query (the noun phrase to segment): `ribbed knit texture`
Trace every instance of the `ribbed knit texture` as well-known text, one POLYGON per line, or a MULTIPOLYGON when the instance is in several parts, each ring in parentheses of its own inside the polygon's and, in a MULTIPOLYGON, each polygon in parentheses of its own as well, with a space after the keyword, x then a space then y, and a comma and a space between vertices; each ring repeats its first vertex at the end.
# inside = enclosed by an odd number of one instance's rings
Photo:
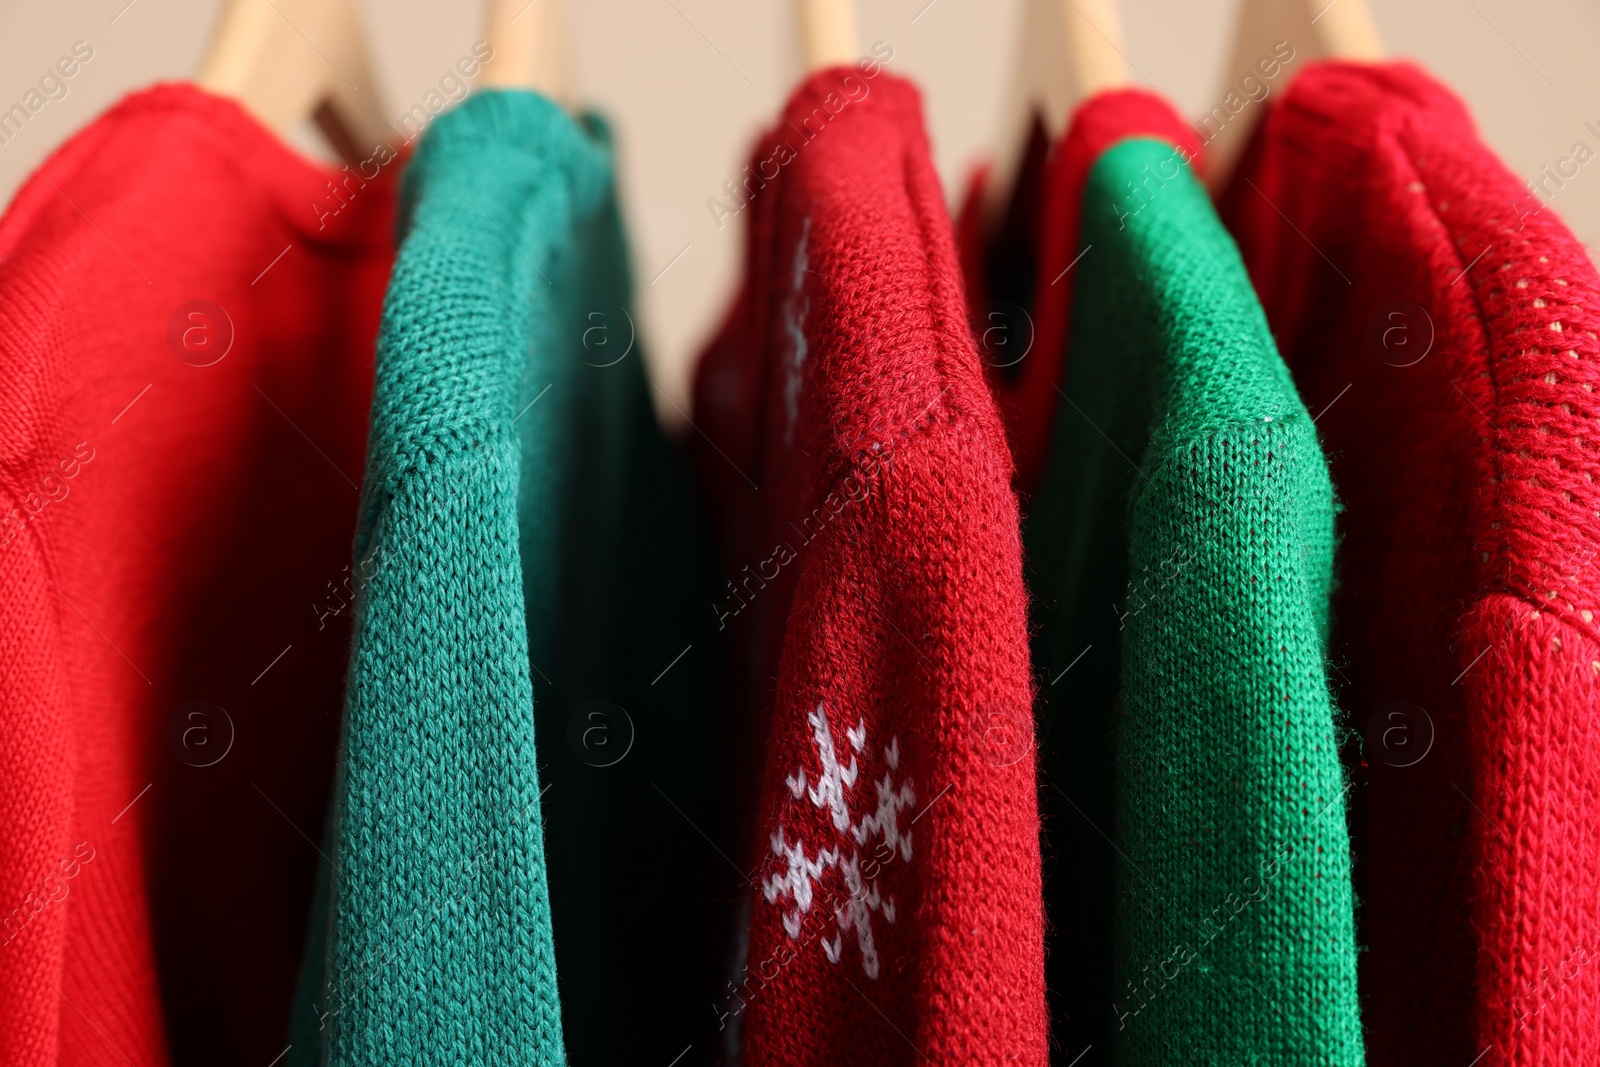
POLYGON ((752 879, 727 882, 750 899, 747 938, 727 1011, 727 1062, 751 1066, 1044 1064, 1047 1059, 1038 838, 1020 536, 1004 434, 968 332, 950 222, 922 130, 919 96, 910 85, 870 65, 815 73, 797 91, 752 158, 744 285, 726 326, 697 369, 694 420, 704 435, 698 460, 721 522, 727 583, 713 608, 741 668, 741 736, 765 767, 742 848, 752 879))
MULTIPOLYGON (((656 431, 631 330, 627 276, 604 128, 583 129, 547 99, 510 90, 479 94, 432 127, 405 179, 404 237, 384 311, 356 571, 363 577, 335 818, 334 870, 322 973, 315 943, 294 1048, 315 1063, 319 1025, 328 1064, 557 1064, 565 1062, 552 933, 571 962, 561 981, 576 1063, 669 1061, 712 993, 692 986, 690 961, 703 946, 700 838, 649 785, 651 781, 702 820, 709 765, 707 652, 664 670, 707 627, 700 588, 688 619, 674 612, 697 571, 681 478, 656 431), (588 700, 606 700, 630 713, 638 735, 616 766, 589 766, 571 742, 570 722, 588 700)), ((625 750, 624 721, 583 719, 578 733, 612 729, 625 750)))
POLYGON ((1054 1063, 1360 1065, 1362 1060, 1345 793, 1325 666, 1335 501, 1314 426, 1297 396, 1235 250, 1186 160, 1198 154, 1193 136, 1166 104, 1139 90, 1100 95, 1082 107, 1049 164, 1034 302, 1040 346, 1069 341, 1060 378, 1061 354, 1030 351, 1014 381, 996 383, 1009 405, 1023 446, 1036 435, 1037 412, 1054 412, 1039 480, 1026 503, 1025 537, 1036 628, 1033 659, 1042 681, 1043 751, 1054 1063))
MULTIPOLYGON (((1360 773, 1354 798, 1364 1008, 1374 1065, 1573 1065, 1600 1062, 1600 717, 1597 713, 1600 510, 1593 428, 1600 371, 1600 281, 1584 250, 1555 215, 1484 147, 1459 100, 1409 64, 1308 66, 1268 113, 1223 204, 1279 342, 1328 443, 1335 480, 1345 504, 1334 637, 1342 699, 1367 735, 1348 755, 1360 773), (1406 736, 1420 746, 1431 721, 1432 750, 1408 766, 1391 745, 1406 736)), ((1593 130, 1573 131, 1594 149, 1593 130)))
POLYGON ((21 188, 0 224, 0 1007, 0 1062, 10 1067, 123 1064, 261 1067, 280 1055, 317 856, 313 846, 326 806, 350 631, 344 592, 382 292, 390 271, 393 189, 387 173, 366 181, 305 162, 233 102, 176 83, 131 95, 72 138, 21 188))

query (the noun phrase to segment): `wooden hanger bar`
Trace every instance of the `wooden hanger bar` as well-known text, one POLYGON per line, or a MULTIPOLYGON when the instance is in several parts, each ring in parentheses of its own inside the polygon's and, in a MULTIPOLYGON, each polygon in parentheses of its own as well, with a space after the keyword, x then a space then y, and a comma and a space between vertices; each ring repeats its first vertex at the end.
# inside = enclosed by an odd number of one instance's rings
POLYGON ((854 64, 861 57, 854 0, 798 0, 803 52, 807 72, 813 72, 831 67, 854 64))
POLYGON ((567 107, 571 104, 571 68, 567 12, 561 0, 488 0, 486 40, 493 50, 493 60, 484 66, 485 85, 498 88, 522 88, 540 92, 567 107))
MULTIPOLYGON (((1320 34, 1323 57, 1363 61, 1377 61, 1383 58, 1384 52, 1375 22, 1365 0, 1339 0, 1320 8, 1313 17, 1320 34)), ((1319 0, 1310 0, 1314 4, 1319 0)))
POLYGON ((354 0, 228 0, 195 81, 205 89, 235 99, 272 130, 284 135, 307 117, 313 118, 346 162, 360 162, 392 137, 378 92, 354 0))
POLYGON ((991 219, 998 217, 1010 195, 1027 137, 1035 115, 1042 119, 1047 134, 1053 142, 1064 130, 1074 108, 1082 101, 1102 91, 1127 85, 1130 80, 1119 9, 1116 0, 1026 0, 1023 8, 1016 77, 1012 81, 991 179, 986 186, 984 212, 991 219))
MULTIPOLYGON (((1281 93, 1301 67, 1314 60, 1327 58, 1369 62, 1383 59, 1383 46, 1366 0, 1243 0, 1230 61, 1218 99, 1219 105, 1229 93, 1240 94, 1240 82, 1248 76, 1267 87, 1269 97, 1281 93), (1262 63, 1280 68, 1280 74, 1269 80, 1262 76, 1262 63), (1281 62, 1290 47, 1294 59, 1281 62)), ((1218 129, 1207 127, 1203 118, 1199 128, 1206 130, 1205 156, 1208 181, 1215 190, 1226 183, 1244 147, 1265 109, 1265 101, 1252 101, 1218 129)))
POLYGON ((1059 116, 1060 125, 1064 125, 1071 106, 1103 90, 1128 85, 1129 77, 1120 13, 1116 0, 1055 0, 1068 65, 1065 74, 1071 99, 1065 112, 1059 116))

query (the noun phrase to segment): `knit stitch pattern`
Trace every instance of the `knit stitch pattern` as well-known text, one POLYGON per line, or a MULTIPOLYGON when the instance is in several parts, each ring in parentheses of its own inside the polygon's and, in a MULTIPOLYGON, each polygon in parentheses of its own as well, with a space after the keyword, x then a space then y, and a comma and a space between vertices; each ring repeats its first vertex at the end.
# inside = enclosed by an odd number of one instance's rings
POLYGON ((1062 400, 1059 390, 1071 330, 1072 294, 1078 274, 1083 189, 1091 169, 1110 146, 1134 136, 1158 137, 1184 149, 1197 173, 1203 163, 1199 140, 1164 99, 1141 89, 1103 91, 1079 106, 1053 152, 1040 121, 1036 120, 1002 218, 993 227, 982 209, 990 168, 980 168, 969 183, 957 223, 963 269, 975 333, 984 338, 988 377, 1004 418, 1017 470, 1015 483, 1025 498, 1035 492, 1050 454, 1052 430, 1062 400), (1026 317, 1015 323, 993 317, 1000 300, 1029 309, 1026 317))
POLYGON ((328 799, 347 653, 348 615, 325 609, 349 559, 377 326, 392 253, 393 182, 388 174, 350 179, 345 210, 320 220, 315 210, 343 174, 306 161, 237 104, 183 83, 132 93, 61 146, 20 189, 0 222, 0 1006, 0 1062, 10 1067, 261 1065, 280 1055, 317 857, 296 826, 315 833, 328 799))
POLYGON ((1267 114, 1224 201, 1224 211, 1300 389, 1320 418, 1345 511, 1334 632, 1344 702, 1367 732, 1347 757, 1359 773, 1352 803, 1369 1057, 1374 1065, 1573 1065, 1600 1062, 1600 849, 1600 632, 1596 628, 1600 510, 1593 431, 1600 369, 1600 280, 1585 251, 1545 201, 1559 190, 1530 191, 1483 145, 1465 108, 1448 90, 1410 64, 1308 66, 1267 114), (1425 754, 1399 754, 1390 740, 1428 741, 1425 754))
MULTIPOLYGON (((359 606, 341 765, 332 817, 334 840, 324 968, 310 987, 311 1014, 301 1014, 296 1053, 319 1025, 327 1064, 564 1064, 537 758, 562 757, 562 732, 535 728, 532 667, 550 663, 556 649, 568 495, 584 474, 575 426, 597 419, 600 374, 626 397, 642 389, 637 359, 626 368, 584 367, 587 310, 619 308, 627 299, 606 147, 542 97, 511 91, 480 94, 435 124, 405 178, 403 240, 384 310, 357 558, 366 583, 359 606)), ((594 939, 577 932, 572 943, 579 952, 594 939)))
POLYGON ((750 917, 726 1062, 753 1067, 1045 1064, 1046 1054, 1038 838, 1020 536, 1004 434, 968 332, 949 216, 929 157, 916 90, 867 63, 815 74, 799 88, 752 158, 745 282, 727 323, 697 369, 694 419, 706 437, 697 460, 718 514, 729 583, 714 610, 737 651, 743 738, 765 767, 745 831, 753 867, 750 917))
POLYGON ((992 297, 1029 302, 1036 336, 1021 363, 989 370, 1018 455, 1036 625, 1035 662, 1044 677, 1042 809, 1047 813, 1046 889, 1052 922, 1049 964, 1055 1061, 1118 1062, 1296 1062, 1325 1043, 1337 1062, 1360 1062, 1342 787, 1332 756, 1335 724, 1322 677, 1332 500, 1321 454, 1241 275, 1237 257, 1187 172, 1202 163, 1195 135, 1158 96, 1132 89, 1102 93, 1081 107, 1049 160, 1032 150, 999 232, 986 236, 978 211, 985 174, 977 175, 962 215, 963 250, 975 323, 983 323, 992 297), (1292 1022, 1258 994, 1269 981, 1295 997, 1292 1022), (1219 786, 1174 791, 1162 770, 1219 786), (1310 789, 1334 803, 1297 812, 1295 801, 1310 789), (1298 709, 1288 724, 1276 721, 1280 702, 1298 709), (1255 707, 1255 718, 1212 714, 1255 707), (1195 701, 1205 713, 1175 713, 1195 701), (1238 601, 1212 604, 1223 589, 1238 601))
MULTIPOLYGON (((1058 1015, 1056 1056, 1063 1062, 1108 1038, 1121 1064, 1362 1064, 1345 792, 1325 664, 1335 504, 1317 434, 1278 355, 1235 249, 1174 140, 1125 139, 1098 156, 1082 188, 1080 241, 1069 347, 1048 464, 1027 510, 1025 533, 1038 626, 1034 658, 1046 674, 1045 787, 1069 801, 1049 828, 1059 866, 1051 865, 1049 905, 1065 967, 1086 967, 1058 1015)), ((1043 299, 1060 299, 1042 278, 1043 299)))
MULTIPOLYGON (((1115 1046, 1121 1064, 1362 1064, 1362 1031, 1355 992, 1355 924, 1344 789, 1324 660, 1333 559, 1333 491, 1314 427, 1274 346, 1240 260, 1202 188, 1167 142, 1137 139, 1102 154, 1083 191, 1083 242, 1105 258, 1086 265, 1073 294, 1077 313, 1053 459, 1030 513, 1027 534, 1041 564, 1037 592, 1058 595, 1066 618, 1042 626, 1042 662, 1060 665, 1085 645, 1123 649, 1118 704, 1078 704, 1069 688, 1052 716, 1109 719, 1115 739, 1115 839, 1118 843, 1114 986, 1115 1046), (1068 562, 1058 572, 1044 563, 1053 552, 1068 562)), ((1108 654, 1079 665, 1084 674, 1116 669, 1108 654)))

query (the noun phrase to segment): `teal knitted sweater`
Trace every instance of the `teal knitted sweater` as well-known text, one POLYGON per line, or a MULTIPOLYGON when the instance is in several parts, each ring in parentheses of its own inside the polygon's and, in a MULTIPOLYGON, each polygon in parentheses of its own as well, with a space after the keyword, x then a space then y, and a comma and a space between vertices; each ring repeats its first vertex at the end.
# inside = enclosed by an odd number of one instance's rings
POLYGON ((1043 477, 1029 508, 1025 535, 1037 603, 1035 659, 1045 668, 1044 764, 1052 843, 1051 918, 1066 937, 1051 947, 1091 974, 1109 956, 1111 996, 1080 996, 1073 1009, 1100 1014, 1119 1065, 1361 1064, 1363 1056, 1356 992, 1356 947, 1339 735, 1325 670, 1336 504, 1314 425, 1297 396, 1236 251, 1202 189, 1169 143, 1123 140, 1102 155, 1087 177, 1066 373, 1043 477))
POLYGON ((353 1065, 546 1065, 669 1061, 712 998, 693 966, 705 943, 704 845, 690 821, 708 820, 714 663, 704 608, 710 565, 675 457, 656 429, 629 309, 628 266, 613 194, 608 134, 596 121, 581 125, 535 94, 511 91, 478 94, 430 127, 404 179, 400 246, 380 331, 368 457, 354 567, 360 583, 340 767, 331 803, 328 858, 291 1032, 293 1062, 353 1065))

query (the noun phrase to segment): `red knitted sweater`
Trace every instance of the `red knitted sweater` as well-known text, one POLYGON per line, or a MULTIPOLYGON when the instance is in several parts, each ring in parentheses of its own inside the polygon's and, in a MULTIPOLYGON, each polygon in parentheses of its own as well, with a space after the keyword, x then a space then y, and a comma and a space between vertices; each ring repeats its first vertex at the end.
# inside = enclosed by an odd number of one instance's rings
POLYGON ((1305 70, 1267 116, 1225 198, 1224 210, 1308 407, 1317 417, 1345 509, 1333 646, 1341 701, 1364 736, 1353 799, 1364 1009, 1373 1066, 1474 1063, 1556 1065, 1600 1062, 1600 633, 1593 620, 1600 607, 1600 507, 1594 421, 1600 414, 1600 279, 1577 240, 1482 144, 1462 104, 1414 67, 1331 64, 1305 70))
POLYGON ((741 977, 723 1017, 747 1065, 1045 1064, 1047 1058, 1039 855, 1028 655, 1017 512, 1005 439, 968 331, 949 215, 929 158, 916 90, 870 64, 815 74, 795 93, 777 126, 758 142, 740 212, 749 217, 745 283, 725 326, 697 369, 694 415, 701 439, 699 462, 720 514, 729 582, 715 610, 744 669, 744 742, 764 751, 755 817, 748 825, 751 909, 741 977))
POLYGON ((1033 125, 1013 190, 994 235, 987 234, 982 206, 991 176, 988 167, 979 168, 969 181, 957 219, 958 245, 974 330, 982 343, 989 381, 1000 406, 1017 466, 1016 485, 1025 497, 1034 491, 1047 461, 1069 338, 1083 189, 1091 169, 1107 149, 1124 140, 1145 136, 1171 142, 1196 174, 1203 174, 1203 153, 1197 137, 1162 98, 1141 88, 1103 91, 1078 106, 1052 152, 1041 124, 1033 125), (1007 299, 1034 308, 1031 319, 1005 306, 1007 299), (1018 265, 1032 265, 1032 273, 1019 276, 1018 265))
POLYGON ((267 1064, 280 1053, 318 853, 348 645, 349 562, 371 384, 371 350, 390 257, 391 183, 322 171, 299 159, 234 104, 174 84, 132 96, 78 134, 27 182, 0 223, 0 762, 0 1063, 13 1066, 125 1063, 267 1064))

